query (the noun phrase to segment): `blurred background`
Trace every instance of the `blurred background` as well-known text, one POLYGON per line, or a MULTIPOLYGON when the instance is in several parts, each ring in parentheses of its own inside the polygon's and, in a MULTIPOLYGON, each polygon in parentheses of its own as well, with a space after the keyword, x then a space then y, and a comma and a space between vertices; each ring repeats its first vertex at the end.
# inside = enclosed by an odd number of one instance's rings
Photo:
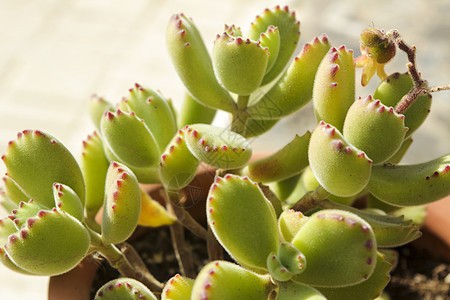
MULTIPOLYGON (((26 129, 40 129, 58 138, 76 155, 80 154, 81 142, 94 128, 89 119, 87 105, 92 94, 97 94, 114 103, 126 95, 135 82, 160 91, 174 101, 176 108, 180 107, 184 91, 166 53, 165 29, 171 14, 182 12, 193 18, 210 50, 217 33, 222 33, 224 24, 235 24, 245 31, 258 13, 277 4, 289 6, 301 22, 301 46, 326 32, 333 46, 343 45, 355 50, 355 56, 359 55, 359 34, 365 27, 374 26, 388 30, 396 27, 407 43, 417 45, 418 68, 431 85, 450 84, 450 1, 444 0, 387 0, 365 1, 345 0, 341 1, 307 0, 300 1, 236 0, 219 1, 183 0, 166 1, 146 0, 38 0, 0 0, 0 153, 4 153, 8 141, 15 139, 17 132, 26 129)), ((422 162, 447 153, 450 147, 450 91, 434 94, 432 111, 424 126, 415 133, 413 144, 404 162, 422 162)), ((274 151, 290 141, 295 133, 302 134, 308 129, 314 129, 314 121, 307 106, 306 111, 297 113, 279 123, 271 132, 251 142, 256 150, 274 151)), ((0 299, 47 299, 47 279, 43 277, 29 277, 10 272, 0 265, 0 299)), ((399 51, 396 57, 386 68, 388 74, 396 71, 405 72, 406 57, 399 51)), ((366 96, 372 93, 379 80, 375 77, 369 86, 357 89, 357 96, 366 96)), ((0 208, 0 218, 8 214, 0 208)), ((4 173, 4 166, 0 165, 0 172, 4 173)), ((357 77, 359 83, 360 73, 358 69, 357 77)))

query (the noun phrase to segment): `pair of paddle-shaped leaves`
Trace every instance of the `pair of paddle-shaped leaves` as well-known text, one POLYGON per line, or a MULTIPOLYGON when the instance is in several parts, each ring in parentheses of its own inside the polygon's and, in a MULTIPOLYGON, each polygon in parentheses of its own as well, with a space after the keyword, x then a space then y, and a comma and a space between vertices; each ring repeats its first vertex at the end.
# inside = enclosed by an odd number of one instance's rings
POLYGON ((245 37, 239 27, 226 26, 223 34, 217 36, 213 49, 212 58, 209 54, 198 30, 192 20, 183 14, 174 15, 170 21, 167 30, 167 44, 169 53, 175 68, 191 97, 203 105, 212 108, 234 113, 239 109, 233 94, 250 97, 249 105, 246 110, 248 118, 244 135, 250 137, 259 135, 273 127, 279 119, 298 110, 311 100, 314 77, 320 62, 330 47, 328 40, 325 35, 322 39, 315 38, 312 43, 307 43, 300 54, 287 66, 297 46, 299 38, 299 23, 287 7, 282 8, 278 6, 271 10, 267 9, 252 22, 248 33, 245 37), (270 83, 274 84, 268 90, 267 88, 270 83))
POLYGON ((10 142, 6 154, 2 157, 8 172, 4 179, 4 200, 7 206, 14 208, 10 216, 1 220, 0 230, 2 261, 8 266, 20 272, 38 275, 54 275, 66 272, 77 265, 84 258, 92 244, 92 232, 98 228, 87 228, 84 223, 85 209, 95 212, 99 209, 98 200, 91 197, 101 198, 101 203, 104 207, 102 223, 99 229, 102 243, 120 243, 126 240, 136 228, 141 212, 141 191, 136 177, 128 167, 117 162, 107 165, 103 174, 101 168, 97 169, 86 161, 83 157, 90 157, 95 149, 93 143, 97 137, 91 137, 86 145, 82 160, 82 169, 71 154, 60 141, 43 132, 27 130, 19 133, 17 140, 10 142), (93 184, 97 179, 103 182, 96 187, 104 194, 98 195, 85 187, 93 184))
MULTIPOLYGON (((228 130, 205 124, 188 125, 177 131, 175 116, 168 101, 161 95, 153 90, 137 85, 130 92, 129 98, 124 99, 115 110, 106 101, 96 98, 91 101, 91 111, 94 121, 100 130, 106 155, 106 161, 118 161, 124 163, 134 172, 141 183, 163 183, 168 189, 180 189, 188 185, 195 175, 200 162, 204 162, 218 168, 233 169, 241 166, 249 160, 252 153, 250 145, 242 136, 228 130)), ((105 161, 104 157, 99 161, 105 161)), ((100 153, 98 156, 105 156, 100 153)))
POLYGON ((192 20, 183 14, 174 15, 169 23, 167 30, 167 43, 170 56, 179 75, 191 95, 198 101, 208 106, 231 112, 235 110, 235 103, 229 92, 241 95, 249 95, 259 87, 268 83, 275 79, 284 69, 296 48, 299 37, 299 23, 287 7, 283 9, 278 6, 272 10, 265 10, 252 24, 248 33, 248 38, 243 36, 240 28, 233 26, 226 26, 223 34, 218 36, 214 44, 212 60, 198 30, 192 20))

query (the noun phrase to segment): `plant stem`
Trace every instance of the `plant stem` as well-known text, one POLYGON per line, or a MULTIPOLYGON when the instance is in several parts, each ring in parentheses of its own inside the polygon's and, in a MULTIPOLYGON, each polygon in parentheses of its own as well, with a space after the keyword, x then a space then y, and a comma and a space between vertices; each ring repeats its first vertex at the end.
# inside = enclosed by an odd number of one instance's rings
POLYGON ((208 225, 208 229, 207 244, 208 256, 210 261, 215 260, 222 260, 223 258, 223 249, 215 237, 210 227, 208 225))
POLYGON ((149 271, 147 267, 139 254, 134 247, 130 244, 126 242, 123 243, 119 245, 118 244, 120 250, 126 257, 135 269, 143 274, 149 273, 149 271))
POLYGON ((238 96, 237 109, 235 113, 233 113, 233 117, 231 126, 231 130, 239 134, 244 135, 245 135, 246 128, 248 117, 248 115, 246 111, 250 97, 249 95, 240 95, 238 96))
POLYGON ((408 66, 408 71, 413 81, 414 86, 398 103, 395 108, 395 113, 403 114, 415 101, 418 97, 435 92, 446 90, 450 90, 450 84, 446 85, 431 87, 427 87, 427 81, 422 79, 420 73, 417 68, 416 63, 416 47, 407 45, 401 37, 397 30, 393 30, 388 34, 391 34, 400 50, 404 51, 406 54, 408 59, 407 68, 408 66))
POLYGON ((131 264, 125 254, 121 251, 114 245, 109 243, 105 244, 103 240, 100 235, 96 232, 88 228, 91 238, 91 250, 95 251, 101 254, 109 263, 113 267, 119 271, 123 276, 133 278, 140 281, 147 286, 154 292, 162 292, 163 284, 158 281, 149 271, 145 266, 145 269, 141 268, 137 268, 131 264))
POLYGON ((269 281, 268 285, 267 285, 266 289, 268 292, 268 296, 267 300, 276 300, 278 297, 278 290, 279 288, 277 283, 273 281, 272 277, 269 281))
POLYGON ((446 84, 448 85, 443 85, 439 86, 431 87, 428 89, 430 93, 431 92, 437 92, 445 90, 450 90, 450 84, 446 84))
MULTIPOLYGON (((192 254, 185 241, 184 228, 180 222, 176 222, 170 226, 172 242, 174 250, 180 269, 181 274, 190 278, 195 278, 196 274, 192 254)), ((165 198, 166 202, 167 210, 174 215, 176 215, 175 211, 175 207, 173 203, 175 204, 179 202, 178 196, 178 192, 169 191, 165 188, 166 194, 165 198)))
POLYGON ((207 230, 201 225, 182 207, 178 205, 180 203, 179 199, 179 195, 178 191, 170 191, 165 188, 166 193, 166 197, 170 200, 171 206, 171 213, 177 218, 178 222, 188 229, 193 233, 199 237, 206 240, 207 238, 207 230))
POLYGON ((84 220, 86 225, 90 227, 89 228, 97 232, 101 232, 101 226, 95 221, 95 217, 89 216, 84 220))
POLYGON ((327 198, 330 194, 329 192, 324 189, 320 184, 314 191, 311 191, 307 193, 298 201, 291 207, 291 209, 305 213, 310 210, 316 207, 319 203, 327 198))

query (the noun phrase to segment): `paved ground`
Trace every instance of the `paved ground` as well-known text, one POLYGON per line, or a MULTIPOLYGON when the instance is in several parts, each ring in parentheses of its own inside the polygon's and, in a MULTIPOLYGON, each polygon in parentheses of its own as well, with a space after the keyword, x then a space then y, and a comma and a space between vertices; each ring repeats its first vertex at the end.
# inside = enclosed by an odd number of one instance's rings
MULTIPOLYGON (((419 66, 424 76, 432 84, 450 83, 450 1, 425 1, 417 0, 337 1, 311 0, 279 2, 263 0, 194 1, 114 0, 66 0, 16 1, 0 0, 0 153, 4 152, 7 142, 15 137, 16 132, 25 129, 40 129, 48 132, 59 138, 75 153, 79 153, 81 139, 93 130, 87 114, 87 103, 92 92, 117 102, 135 82, 160 90, 167 96, 173 98, 177 107, 183 93, 181 83, 176 77, 165 50, 164 32, 170 14, 183 11, 197 23, 209 47, 217 33, 221 33, 224 23, 241 25, 244 30, 257 13, 278 3, 290 5, 301 21, 302 43, 326 32, 334 45, 346 44, 358 53, 358 35, 361 30, 371 24, 387 29, 397 28, 407 41, 417 46, 419 66)), ((417 134, 407 161, 424 161, 448 152, 450 144, 450 92, 444 92, 434 97, 433 110, 426 125, 417 134)), ((46 278, 20 276, 10 272, 0 265, 0 299, 46 299, 46 278)), ((276 127, 272 134, 267 134, 270 144, 258 140, 254 141, 255 148, 260 149, 265 146, 274 151, 292 138, 294 133, 303 133, 306 127, 311 128, 311 120, 300 114, 296 114, 276 127)), ((387 71, 404 70, 405 58, 400 54, 387 71)), ((373 85, 366 89, 358 90, 358 95, 364 96, 372 92, 373 85)))

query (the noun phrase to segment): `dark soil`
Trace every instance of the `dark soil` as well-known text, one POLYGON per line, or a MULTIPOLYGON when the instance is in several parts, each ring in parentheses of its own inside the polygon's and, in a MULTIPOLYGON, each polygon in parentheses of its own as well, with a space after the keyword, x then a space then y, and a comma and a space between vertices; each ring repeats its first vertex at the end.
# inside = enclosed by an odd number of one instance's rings
POLYGON ((428 232, 424 231, 421 238, 406 246, 399 248, 399 258, 397 266, 391 275, 391 280, 385 290, 390 295, 392 300, 446 300, 450 299, 450 251, 449 247, 428 232))
MULTIPOLYGON (((398 249, 399 253, 399 258, 397 267, 391 275, 391 281, 385 291, 390 295, 392 300, 450 300, 450 261, 445 262, 440 258, 435 257, 419 243, 418 245, 413 243, 413 245, 404 246, 398 249)), ((155 229, 140 229, 138 236, 147 238, 136 238, 132 243, 152 273, 159 281, 164 282, 179 272, 177 263, 170 239, 170 230, 166 227, 155 229)), ((186 239, 193 253, 194 261, 198 267, 198 272, 207 262, 207 253, 205 241, 186 231, 186 239)), ((120 277, 118 272, 103 261, 94 280, 91 297, 93 298, 97 289, 110 280, 120 277)), ((439 244, 438 248, 444 247, 448 252, 448 247, 439 244)), ((429 248, 430 242, 426 239, 427 247, 429 248)))
POLYGON ((450 265, 429 257, 429 254, 411 247, 401 247, 400 252, 399 262, 396 269, 392 274, 391 280, 386 290, 393 300, 401 300, 406 299, 411 300, 415 299, 434 300, 439 300, 450 299, 450 265))
MULTIPOLYGON (((140 228, 137 235, 130 242, 139 254, 155 278, 161 282, 165 282, 173 276, 179 273, 178 265, 171 242, 170 231, 168 227, 162 227, 156 229, 144 228, 140 228)), ((193 234, 189 231, 185 231, 186 235, 186 239, 193 255, 194 262, 197 267, 197 273, 207 263, 208 256, 206 246, 206 242, 193 234)), ((100 266, 94 279, 91 294, 91 298, 93 299, 97 290, 105 283, 113 279, 120 277, 120 274, 105 261, 103 261, 100 266)))

